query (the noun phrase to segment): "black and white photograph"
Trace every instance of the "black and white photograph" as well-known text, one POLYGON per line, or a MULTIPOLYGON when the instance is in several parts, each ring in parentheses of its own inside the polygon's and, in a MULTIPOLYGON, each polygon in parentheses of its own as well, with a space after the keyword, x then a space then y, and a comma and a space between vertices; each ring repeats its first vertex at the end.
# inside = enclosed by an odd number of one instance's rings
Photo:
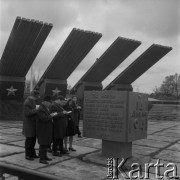
POLYGON ((0 179, 5 180, 78 180, 139 179, 180 179, 180 22, 180 0, 175 0, 0 0, 0 179))

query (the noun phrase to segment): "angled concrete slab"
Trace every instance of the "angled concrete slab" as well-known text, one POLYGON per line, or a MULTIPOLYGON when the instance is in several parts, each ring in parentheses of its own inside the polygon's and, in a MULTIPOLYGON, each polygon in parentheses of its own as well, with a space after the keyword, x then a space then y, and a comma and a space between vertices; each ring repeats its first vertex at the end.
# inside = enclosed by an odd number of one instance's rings
POLYGON ((25 77, 27 73, 35 59, 46 39, 48 35, 52 28, 52 24, 45 23, 32 19, 32 20, 24 18, 17 17, 4 50, 0 62, 0 100, 2 100, 0 106, 0 119, 7 120, 22 120, 22 103, 24 95, 25 77))
POLYGON ((173 49, 170 47, 154 44, 153 44, 130 65, 119 75, 107 86, 103 89, 108 90, 115 88, 118 89, 114 86, 124 84, 126 85, 127 83, 128 85, 132 83, 157 62, 170 51, 173 49))
POLYGON ((137 48, 141 43, 142 42, 126 38, 120 37, 118 37, 111 45, 101 56, 101 57, 96 60, 96 61, 92 66, 83 76, 79 81, 80 82, 84 81, 87 82, 101 82, 118 66, 137 48))
POLYGON ((54 89, 54 93, 60 93, 64 95, 66 94, 67 84, 67 79, 74 70, 90 51, 102 36, 100 33, 93 32, 89 31, 86 31, 74 28, 69 35, 59 50, 46 70, 42 76, 36 87, 39 87, 43 95, 46 94, 52 94, 54 89))
POLYGON ((25 77, 28 71, 39 51, 47 37, 49 33, 52 28, 52 24, 44 23, 43 22, 32 19, 32 20, 24 18, 18 17, 16 19, 10 35, 5 48, 2 55, 0 63, 0 76, 4 76, 25 77))
POLYGON ((128 38, 118 37, 104 53, 96 61, 92 66, 74 86, 71 91, 72 94, 76 92, 78 96, 78 97, 82 98, 84 90, 101 90, 102 86, 101 82, 118 66, 141 44, 141 42, 139 41, 133 40, 128 38))

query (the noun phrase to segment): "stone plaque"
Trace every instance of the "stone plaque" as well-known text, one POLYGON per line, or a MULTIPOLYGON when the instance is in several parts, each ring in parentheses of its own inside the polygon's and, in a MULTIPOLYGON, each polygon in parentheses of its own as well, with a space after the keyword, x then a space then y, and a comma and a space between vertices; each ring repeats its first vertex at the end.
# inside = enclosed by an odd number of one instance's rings
POLYGON ((87 137, 90 137, 100 139, 118 141, 124 141, 126 137, 125 138, 126 124, 126 116, 127 97, 128 93, 126 92, 110 91, 85 91, 84 102, 84 131, 83 135, 87 137))
POLYGON ((147 111, 146 106, 148 101, 147 99, 147 95, 143 95, 143 94, 125 91, 85 91, 84 98, 84 110, 83 115, 84 119, 83 126, 83 135, 86 137, 94 138, 112 141, 125 142, 131 142, 132 140, 144 138, 147 133, 147 111), (136 114, 137 112, 137 116, 132 116, 136 114))
POLYGON ((135 93, 130 93, 129 96, 129 100, 128 117, 128 142, 130 142, 138 139, 147 138, 147 126, 148 100, 148 96, 147 94, 135 93))

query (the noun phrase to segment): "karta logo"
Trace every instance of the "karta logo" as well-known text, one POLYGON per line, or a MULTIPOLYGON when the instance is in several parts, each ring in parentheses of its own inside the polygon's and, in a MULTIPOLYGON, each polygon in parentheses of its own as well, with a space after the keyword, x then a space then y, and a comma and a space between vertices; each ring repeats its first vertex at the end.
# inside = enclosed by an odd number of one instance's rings
POLYGON ((107 159, 108 161, 107 165, 108 167, 108 173, 107 175, 108 179, 119 179, 119 177, 123 177, 125 179, 138 179, 136 178, 143 179, 151 179, 150 174, 150 168, 153 168, 155 176, 157 179, 161 179, 165 178, 170 179, 179 179, 179 176, 177 176, 177 171, 178 173, 177 166, 173 163, 168 163, 167 165, 161 164, 159 159, 156 160, 158 161, 154 164, 155 163, 145 163, 143 168, 142 165, 143 164, 136 163, 132 163, 132 164, 129 171, 126 171, 125 168, 125 164, 128 160, 128 158, 124 159, 123 157, 120 163, 119 162, 119 158, 109 158, 107 159), (163 172, 161 171, 165 169, 165 171, 163 172), (162 169, 160 168, 164 167, 164 169, 162 169), (145 170, 142 170, 143 169, 145 170))

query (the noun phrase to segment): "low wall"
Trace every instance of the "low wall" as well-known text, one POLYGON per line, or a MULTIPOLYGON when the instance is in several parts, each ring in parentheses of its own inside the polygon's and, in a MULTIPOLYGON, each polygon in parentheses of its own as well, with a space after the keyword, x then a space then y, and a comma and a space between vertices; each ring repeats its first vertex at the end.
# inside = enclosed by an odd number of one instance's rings
POLYGON ((180 104, 170 104, 166 103, 168 104, 152 104, 152 107, 149 112, 148 116, 148 120, 159 120, 176 121, 180 121, 180 104))

